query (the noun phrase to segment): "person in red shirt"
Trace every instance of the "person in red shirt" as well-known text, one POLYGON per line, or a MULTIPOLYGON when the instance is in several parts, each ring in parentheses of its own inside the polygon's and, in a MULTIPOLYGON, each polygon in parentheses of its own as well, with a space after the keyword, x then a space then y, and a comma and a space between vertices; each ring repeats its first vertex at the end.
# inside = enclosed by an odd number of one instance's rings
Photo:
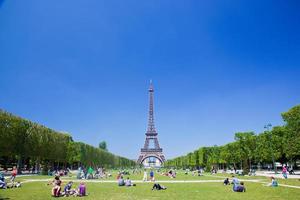
POLYGON ((10 177, 11 182, 14 182, 15 179, 17 174, 17 169, 14 165, 12 172, 11 173, 11 179, 10 177))

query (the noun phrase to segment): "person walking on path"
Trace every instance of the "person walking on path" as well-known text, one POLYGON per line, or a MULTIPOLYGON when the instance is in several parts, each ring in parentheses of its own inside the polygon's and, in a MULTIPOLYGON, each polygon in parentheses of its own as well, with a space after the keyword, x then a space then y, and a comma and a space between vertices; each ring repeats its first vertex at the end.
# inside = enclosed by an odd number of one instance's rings
POLYGON ((144 182, 147 181, 147 172, 148 171, 144 170, 143 180, 144 182))
POLYGON ((287 167, 285 165, 282 170, 283 177, 286 179, 288 178, 287 175, 287 167))
POLYGON ((16 177, 17 173, 17 169, 14 165, 12 172, 11 173, 11 178, 10 179, 12 183, 13 183, 16 177))
POLYGON ((150 172, 150 179, 151 181, 155 181, 154 175, 154 171, 152 169, 150 172))

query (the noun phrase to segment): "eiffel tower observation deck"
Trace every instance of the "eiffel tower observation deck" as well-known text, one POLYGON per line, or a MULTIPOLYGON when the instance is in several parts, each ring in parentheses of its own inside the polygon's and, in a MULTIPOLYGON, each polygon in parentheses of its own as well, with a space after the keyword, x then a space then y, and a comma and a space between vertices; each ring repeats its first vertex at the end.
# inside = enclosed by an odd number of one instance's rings
POLYGON ((161 148, 160 147, 157 136, 158 134, 155 127, 154 120, 154 108, 153 104, 154 104, 153 96, 154 92, 154 88, 151 80, 150 82, 150 86, 148 91, 149 93, 149 103, 148 122, 148 126, 146 134, 145 133, 146 137, 145 141, 144 146, 141 150, 140 155, 137 162, 140 164, 144 165, 144 167, 161 167, 165 159, 163 152, 163 149, 161 148))

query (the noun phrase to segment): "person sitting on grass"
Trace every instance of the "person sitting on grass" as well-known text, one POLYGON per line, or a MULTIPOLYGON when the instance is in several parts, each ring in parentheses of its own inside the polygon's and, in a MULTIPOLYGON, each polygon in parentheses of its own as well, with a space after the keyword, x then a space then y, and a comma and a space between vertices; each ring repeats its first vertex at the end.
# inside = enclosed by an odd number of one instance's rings
POLYGON ((164 186, 157 183, 155 183, 152 188, 152 190, 165 190, 168 189, 164 186))
POLYGON ((0 173, 0 181, 3 181, 4 183, 5 179, 4 174, 1 172, 0 173))
POLYGON ((136 186, 136 184, 133 184, 129 177, 128 177, 125 182, 125 186, 129 187, 132 186, 136 186))
POLYGON ((82 182, 81 182, 78 188, 77 195, 81 197, 84 196, 86 196, 86 187, 84 183, 82 182))
POLYGON ((52 191, 52 196, 54 197, 58 197, 60 196, 61 188, 61 179, 60 181, 59 176, 56 176, 54 180, 53 181, 54 188, 53 186, 52 191))
POLYGON ((295 173, 292 166, 291 165, 288 169, 289 174, 291 175, 295 175, 295 173))
POLYGON ((124 186, 125 184, 125 180, 124 182, 123 176, 120 176, 118 180, 118 186, 124 186))
POLYGON ((230 185, 230 183, 229 178, 226 178, 223 183, 225 185, 230 185))
POLYGON ((270 183, 265 186, 274 187, 278 187, 278 183, 276 179, 273 177, 271 177, 271 183, 270 183))
POLYGON ((74 192, 71 188, 73 183, 71 180, 64 188, 64 193, 63 191, 62 196, 68 196, 74 194, 74 192))
POLYGON ((240 184, 238 185, 234 185, 233 187, 233 191, 236 192, 246 192, 246 189, 244 185, 244 182, 240 182, 240 184))
POLYGON ((0 182, 0 189, 7 189, 7 185, 5 181, 1 179, 0 182))

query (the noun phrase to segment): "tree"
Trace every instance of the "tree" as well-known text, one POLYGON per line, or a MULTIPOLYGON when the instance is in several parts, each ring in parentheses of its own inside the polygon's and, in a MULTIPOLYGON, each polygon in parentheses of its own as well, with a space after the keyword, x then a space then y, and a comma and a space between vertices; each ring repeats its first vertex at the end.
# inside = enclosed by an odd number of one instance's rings
POLYGON ((299 105, 292 108, 288 111, 284 113, 282 113, 282 117, 283 119, 286 123, 287 133, 285 137, 285 144, 288 148, 286 150, 286 154, 287 158, 291 160, 295 160, 300 158, 300 105, 299 105))
POLYGON ((107 146, 107 145, 106 141, 101 141, 99 144, 99 148, 105 151, 108 151, 107 146))
POLYGON ((80 142, 74 142, 71 135, 61 133, 46 127, 13 115, 0 109, 0 165, 4 164, 4 168, 7 165, 17 165, 20 170, 25 163, 28 166, 32 166, 35 164, 37 170, 42 163, 43 167, 43 172, 47 173, 48 167, 59 167, 76 164, 93 165, 108 167, 127 167, 134 166, 136 163, 132 160, 117 156, 107 151, 106 143, 102 141, 103 150, 80 142))
POLYGON ((252 161, 255 157, 256 141, 256 137, 254 133, 255 132, 241 132, 235 134, 235 140, 237 141, 239 149, 241 153, 242 158, 241 162, 243 169, 246 172, 244 173, 248 173, 249 169, 249 167, 252 168, 252 161))

